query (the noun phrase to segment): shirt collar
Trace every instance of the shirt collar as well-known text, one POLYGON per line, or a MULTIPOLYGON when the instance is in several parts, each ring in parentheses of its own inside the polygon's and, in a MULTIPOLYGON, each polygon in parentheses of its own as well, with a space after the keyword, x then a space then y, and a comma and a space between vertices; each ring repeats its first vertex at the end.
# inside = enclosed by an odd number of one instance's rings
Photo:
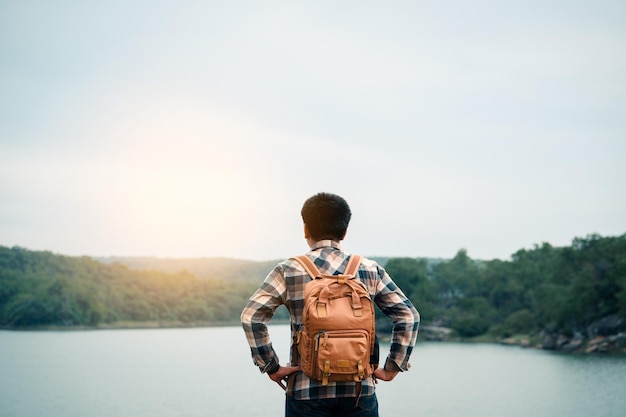
POLYGON ((334 241, 329 239, 330 240, 322 240, 318 241, 311 246, 311 250, 313 251, 314 250, 326 248, 332 248, 336 249, 341 250, 341 247, 339 242, 338 241, 334 241))

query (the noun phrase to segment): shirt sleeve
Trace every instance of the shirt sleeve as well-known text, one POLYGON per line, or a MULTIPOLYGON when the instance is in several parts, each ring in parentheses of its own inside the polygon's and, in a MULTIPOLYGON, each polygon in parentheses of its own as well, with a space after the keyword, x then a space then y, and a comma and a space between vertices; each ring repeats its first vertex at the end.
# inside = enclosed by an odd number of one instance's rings
POLYGON ((410 367, 409 358, 416 343, 420 319, 420 315, 412 303, 395 283, 382 267, 378 267, 378 273, 381 278, 378 282, 376 290, 375 302, 382 312, 392 320, 393 326, 390 349, 384 368, 391 371, 408 371, 410 367))
POLYGON ((241 322, 250 348, 254 364, 259 367, 262 373, 274 371, 279 365, 279 359, 272 345, 267 327, 267 324, 273 316, 276 309, 285 302, 286 286, 281 267, 277 266, 266 278, 262 284, 249 299, 241 314, 241 322))

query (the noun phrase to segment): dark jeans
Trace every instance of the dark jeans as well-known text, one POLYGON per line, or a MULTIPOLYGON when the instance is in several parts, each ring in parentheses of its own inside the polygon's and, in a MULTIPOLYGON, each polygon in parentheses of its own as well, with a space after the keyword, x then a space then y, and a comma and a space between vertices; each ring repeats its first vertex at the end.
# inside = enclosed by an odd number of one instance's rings
POLYGON ((286 402, 285 417, 378 417, 378 402, 375 394, 367 397, 361 397, 356 407, 356 398, 338 398, 315 400, 296 400, 289 396, 286 397, 286 402))

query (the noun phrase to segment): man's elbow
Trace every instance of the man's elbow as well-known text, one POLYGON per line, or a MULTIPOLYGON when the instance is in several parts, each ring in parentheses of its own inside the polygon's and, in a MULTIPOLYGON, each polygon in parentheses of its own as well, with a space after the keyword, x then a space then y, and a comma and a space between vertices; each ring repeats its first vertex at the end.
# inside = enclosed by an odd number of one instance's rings
POLYGON ((410 312, 406 317, 405 323, 408 327, 412 327, 415 330, 417 330, 419 326, 421 318, 421 316, 417 309, 413 306, 410 308, 410 312))
POLYGON ((243 327, 251 327, 252 323, 252 317, 253 315, 246 309, 244 309, 241 314, 240 317, 240 321, 243 327))
POLYGON ((419 324, 421 320, 421 316, 418 310, 414 307, 413 306, 413 311, 414 323, 419 324))

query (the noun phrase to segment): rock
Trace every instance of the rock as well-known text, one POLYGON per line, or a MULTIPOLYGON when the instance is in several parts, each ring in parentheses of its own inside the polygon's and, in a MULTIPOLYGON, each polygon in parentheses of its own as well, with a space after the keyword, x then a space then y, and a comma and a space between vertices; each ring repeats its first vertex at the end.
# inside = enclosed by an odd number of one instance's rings
POLYGON ((584 342, 583 339, 573 339, 561 347, 561 350, 565 351, 570 352, 576 351, 582 347, 584 342))
POLYGON ((562 334, 558 334, 554 333, 544 332, 541 344, 543 349, 550 350, 554 350, 561 349, 571 341, 571 338, 567 336, 562 334))
POLYGON ((542 339, 541 346, 542 349, 549 350, 554 350, 556 347, 556 339, 554 335, 552 334, 545 333, 542 339))
POLYGON ((608 340, 610 344, 614 345, 616 348, 620 348, 626 345, 626 332, 623 332, 616 335, 609 336, 607 339, 608 340))
POLYGON ((555 347, 558 349, 562 349, 562 348, 570 343, 571 339, 568 337, 562 334, 559 334, 557 339, 555 343, 555 347))
POLYGON ((501 339, 499 341, 500 344, 509 346, 513 346, 530 347, 531 345, 530 341, 527 339, 518 339, 511 337, 507 338, 501 339))
POLYGON ((587 332, 589 339, 594 339, 598 336, 605 336, 614 335, 624 331, 626 331, 626 318, 620 317, 616 314, 614 314, 602 318, 594 322, 587 327, 587 332))
POLYGON ((435 341, 446 341, 449 337, 452 332, 452 329, 446 327, 436 326, 420 326, 420 335, 424 336, 426 340, 435 341))
POLYGON ((588 344, 586 350, 585 348, 585 353, 606 353, 609 349, 609 342, 607 338, 603 336, 598 336, 591 340, 588 344))

